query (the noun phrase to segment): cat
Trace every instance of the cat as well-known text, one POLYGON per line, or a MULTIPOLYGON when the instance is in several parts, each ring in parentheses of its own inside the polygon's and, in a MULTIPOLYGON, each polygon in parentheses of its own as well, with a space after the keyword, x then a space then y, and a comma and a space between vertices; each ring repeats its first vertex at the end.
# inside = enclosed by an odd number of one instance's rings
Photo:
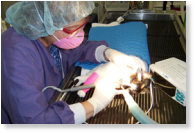
MULTIPOLYGON (((136 61, 139 62, 140 66, 136 71, 134 70, 129 66, 129 71, 124 71, 112 62, 108 62, 104 64, 101 64, 90 71, 85 75, 79 76, 74 79, 80 81, 76 84, 79 85, 83 83, 95 72, 100 76, 96 79, 96 83, 97 81, 105 76, 110 76, 108 77, 113 79, 112 80, 117 82, 122 85, 119 87, 115 89, 128 89, 131 95, 137 94, 139 93, 143 94, 144 93, 149 93, 147 86, 149 85, 150 79, 153 76, 149 73, 145 71, 147 71, 147 64, 142 60, 139 57, 133 56, 136 61)), ((81 97, 85 97, 85 93, 89 90, 85 91, 81 90, 76 93, 81 97)))
POLYGON ((130 86, 128 85, 121 85, 123 86, 119 88, 115 88, 119 90, 124 89, 126 89, 124 90, 128 89, 131 95, 138 94, 138 93, 142 94, 149 93, 148 89, 146 88, 148 87, 150 82, 151 74, 146 72, 142 70, 141 71, 142 75, 144 75, 141 79, 140 81, 138 78, 138 73, 135 73, 130 75, 130 79, 129 80, 132 85, 130 86), (134 89, 132 86, 135 86, 134 89))

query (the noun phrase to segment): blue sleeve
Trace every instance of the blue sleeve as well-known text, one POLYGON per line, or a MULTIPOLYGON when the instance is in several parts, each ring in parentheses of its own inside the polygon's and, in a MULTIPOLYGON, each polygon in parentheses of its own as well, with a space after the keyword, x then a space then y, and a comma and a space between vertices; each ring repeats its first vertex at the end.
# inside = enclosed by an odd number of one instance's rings
POLYGON ((74 53, 76 58, 77 56, 78 60, 78 61, 83 62, 99 63, 95 58, 95 54, 96 48, 100 46, 100 45, 104 45, 108 47, 108 43, 104 40, 98 41, 90 41, 84 40, 83 42, 77 50, 76 48, 74 53))
POLYGON ((63 64, 65 64, 69 66, 68 69, 70 66, 71 65, 77 61, 84 62, 88 62, 95 63, 99 64, 100 63, 96 60, 95 55, 96 48, 102 45, 104 45, 108 47, 109 46, 107 42, 105 40, 99 41, 87 41, 87 39, 84 39, 84 40, 81 45, 74 49, 70 50, 61 50, 62 56, 63 64))
MULTIPOLYGON (((20 40, 12 38, 15 42, 14 44, 7 41, 2 41, 2 61, 1 59, 2 67, 1 71, 2 75, 1 83, 2 81, 1 96, 1 104, 4 108, 7 115, 8 114, 11 122, 19 124, 26 123, 74 123, 74 115, 67 104, 67 103, 60 101, 49 105, 48 102, 52 95, 53 95, 54 91, 49 89, 43 93, 42 90, 45 86, 47 84, 51 82, 51 85, 58 77, 54 77, 48 76, 44 69, 43 70, 44 65, 40 59, 40 54, 36 51, 36 47, 31 47, 32 44, 31 41, 20 40)), ((48 69, 50 68, 48 65, 48 69)), ((21 36, 18 37, 22 38, 21 36)))

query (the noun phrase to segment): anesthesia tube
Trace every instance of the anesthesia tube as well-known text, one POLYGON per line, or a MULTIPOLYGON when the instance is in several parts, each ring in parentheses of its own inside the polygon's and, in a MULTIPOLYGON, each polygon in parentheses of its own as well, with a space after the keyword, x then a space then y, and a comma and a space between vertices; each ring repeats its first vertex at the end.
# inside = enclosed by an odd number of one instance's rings
POLYGON ((140 123, 145 124, 159 124, 153 120, 144 113, 137 104, 129 93, 128 91, 125 91, 123 94, 125 98, 125 100, 127 104, 129 109, 133 115, 140 123))

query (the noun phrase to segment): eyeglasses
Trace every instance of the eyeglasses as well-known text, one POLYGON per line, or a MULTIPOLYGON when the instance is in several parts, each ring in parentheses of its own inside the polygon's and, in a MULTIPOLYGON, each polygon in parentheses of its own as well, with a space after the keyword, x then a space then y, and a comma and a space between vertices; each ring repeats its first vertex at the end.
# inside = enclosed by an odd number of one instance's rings
POLYGON ((65 33, 70 34, 71 34, 80 29, 81 28, 83 28, 89 20, 90 17, 88 15, 88 17, 84 24, 83 24, 76 29, 72 31, 69 30, 64 28, 62 29, 65 33))
MULTIPOLYGON (((60 29, 63 31, 68 34, 72 34, 68 37, 72 37, 71 36, 76 34, 77 32, 75 31, 77 31, 85 26, 87 22, 88 22, 90 17, 88 15, 88 17, 84 24, 83 24, 76 29, 72 31, 68 30, 64 28, 60 29), (73 33, 74 33, 74 34, 73 35, 73 33)), ((60 42, 60 41, 53 33, 53 35, 58 42, 60 42)))

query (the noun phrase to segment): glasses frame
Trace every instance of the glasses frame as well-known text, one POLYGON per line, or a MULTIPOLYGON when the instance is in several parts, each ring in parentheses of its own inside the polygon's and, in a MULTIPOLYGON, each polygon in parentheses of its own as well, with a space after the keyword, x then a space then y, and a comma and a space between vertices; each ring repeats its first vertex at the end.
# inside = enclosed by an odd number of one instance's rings
POLYGON ((83 24, 76 29, 72 31, 69 30, 64 28, 62 29, 65 33, 70 34, 71 34, 83 27, 84 27, 89 20, 90 16, 88 16, 88 17, 84 24, 83 24))

